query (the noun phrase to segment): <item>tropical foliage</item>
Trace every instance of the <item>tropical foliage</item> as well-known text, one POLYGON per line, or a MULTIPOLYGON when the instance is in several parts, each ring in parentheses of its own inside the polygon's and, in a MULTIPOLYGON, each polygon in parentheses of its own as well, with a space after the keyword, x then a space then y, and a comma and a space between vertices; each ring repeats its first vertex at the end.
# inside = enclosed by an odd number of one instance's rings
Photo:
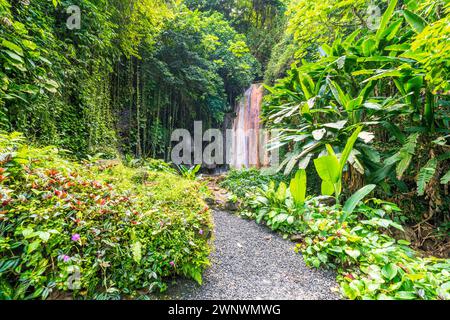
POLYGON ((251 211, 244 211, 241 215, 254 219, 259 223, 263 222, 273 230, 281 233, 299 243, 296 248, 303 256, 307 264, 317 268, 323 266, 337 270, 342 294, 349 299, 390 299, 409 300, 422 299, 426 300, 437 299, 448 300, 450 296, 450 285, 449 260, 419 257, 418 253, 409 247, 410 243, 403 239, 397 240, 385 234, 386 230, 393 229, 403 230, 402 226, 395 221, 400 210, 395 204, 375 199, 371 199, 363 203, 362 200, 374 190, 374 185, 364 187, 347 200, 344 206, 337 205, 331 206, 324 203, 325 197, 306 197, 307 183, 305 170, 300 170, 291 181, 289 188, 283 181, 276 189, 274 181, 254 193, 248 194, 251 211))
MULTIPOLYGON (((448 212, 448 201, 443 201, 445 187, 448 183, 449 157, 449 83, 447 77, 449 61, 447 56, 448 16, 449 5, 439 1, 401 2, 394 0, 385 4, 381 1, 379 9, 383 7, 376 29, 365 27, 355 29, 345 23, 352 13, 358 15, 360 8, 367 8, 365 1, 329 1, 329 6, 320 2, 298 1, 292 12, 290 23, 295 39, 311 48, 304 37, 314 37, 314 31, 327 36, 317 38, 312 47, 317 54, 300 56, 305 58, 290 69, 287 77, 280 80, 272 87, 266 87, 270 93, 265 99, 264 118, 267 126, 280 129, 280 134, 272 143, 273 148, 282 147, 289 151, 281 166, 286 175, 296 167, 308 168, 314 158, 315 165, 324 167, 336 162, 333 153, 348 157, 349 166, 340 162, 340 170, 346 170, 344 177, 352 182, 350 188, 354 191, 367 183, 380 184, 384 193, 393 198, 414 188, 419 196, 427 194, 431 200, 424 218, 442 222, 449 218, 441 213, 448 212), (338 17, 337 12, 345 12, 342 24, 325 32, 326 25, 317 26, 317 15, 332 23, 338 17), (361 127, 361 131, 350 154, 346 154, 345 143, 355 130, 361 127), (311 19, 302 19, 305 12, 311 15, 311 19), (333 11, 334 6, 339 6, 339 10, 333 11), (330 150, 329 145, 333 145, 335 150, 330 150), (299 22, 304 27, 298 28, 299 22)), ((319 170, 320 177, 328 182, 323 186, 331 190, 330 177, 324 177, 319 170)))
POLYGON ((71 29, 65 24, 73 18, 69 9, 72 1, 18 1, 0 0, 0 62, 0 125, 2 129, 20 131, 37 143, 57 145, 72 151, 78 157, 101 152, 115 157, 118 148, 124 153, 140 157, 147 156, 168 158, 170 147, 170 133, 172 129, 192 126, 193 120, 205 119, 205 125, 213 126, 221 121, 225 112, 230 111, 234 100, 252 81, 259 68, 257 60, 250 54, 245 36, 237 33, 219 13, 191 11, 182 3, 172 4, 157 0, 128 1, 81 0, 74 3, 81 9, 80 29, 71 29))
POLYGON ((270 148, 281 148, 284 155, 278 171, 288 176, 297 171, 290 184, 272 182, 246 194, 245 206, 241 215, 261 223, 299 243, 297 247, 309 265, 316 267, 326 266, 337 270, 342 294, 350 299, 449 299, 449 260, 425 257, 410 247, 403 224, 408 221, 419 222, 415 230, 421 230, 421 225, 432 223, 444 232, 444 244, 448 236, 448 190, 450 164, 449 141, 449 70, 448 47, 449 3, 442 1, 321 1, 297 0, 288 2, 286 33, 272 54, 274 61, 266 74, 266 83, 271 83, 288 61, 295 62, 285 70, 287 76, 266 87, 268 92, 263 108, 265 125, 280 132, 273 136, 270 148), (305 196, 306 184, 313 171, 320 177, 322 197, 305 196), (395 201, 399 204, 376 199, 362 201, 372 193, 395 201), (289 53, 283 60, 280 48, 289 53), (407 209, 403 213, 399 205, 407 209))
POLYGON ((66 160, 53 146, 42 149, 27 146, 20 134, 0 135, 1 172, 0 181, 1 210, 0 215, 0 299, 25 299, 57 297, 59 293, 66 292, 74 298, 114 298, 139 297, 138 293, 165 289, 167 277, 178 274, 190 277, 201 283, 203 270, 208 264, 209 247, 208 242, 212 226, 208 208, 202 200, 201 186, 171 173, 129 168, 116 161, 93 160, 79 164, 66 160))
POLYGON ((259 188, 266 186, 272 181, 276 182, 277 185, 281 182, 286 181, 286 177, 282 174, 274 175, 270 172, 265 172, 262 170, 258 170, 254 168, 239 170, 234 169, 227 173, 227 177, 220 184, 221 187, 231 190, 237 195, 243 199, 247 193, 252 193, 259 188))
POLYGON ((437 250, 440 257, 448 257, 450 233, 450 81, 450 3, 446 0, 320 0, 30 0, 0 0, 0 299, 45 299, 68 293, 75 298, 135 298, 150 291, 165 290, 167 278, 180 274, 202 283, 202 271, 207 267, 212 225, 211 213, 203 200, 207 187, 198 180, 202 165, 177 167, 167 163, 172 150, 171 132, 179 127, 193 131, 194 121, 203 121, 203 130, 225 126, 234 115, 235 103, 252 82, 266 82, 262 121, 268 129, 278 130, 269 143, 269 149, 280 149, 281 164, 274 175, 272 170, 232 170, 220 184, 234 194, 229 198, 241 207, 241 215, 265 225, 298 243, 297 248, 309 266, 335 268, 343 295, 350 299, 450 299, 450 261, 431 257, 437 250))

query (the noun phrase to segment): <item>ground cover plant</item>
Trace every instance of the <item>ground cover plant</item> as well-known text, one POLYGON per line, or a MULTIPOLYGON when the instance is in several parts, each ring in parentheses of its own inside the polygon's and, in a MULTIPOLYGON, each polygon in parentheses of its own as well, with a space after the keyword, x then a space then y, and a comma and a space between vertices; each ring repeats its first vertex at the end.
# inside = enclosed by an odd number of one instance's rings
POLYGON ((390 228, 403 229, 395 217, 401 211, 395 204, 377 199, 371 199, 361 202, 364 197, 372 191, 373 187, 363 189, 348 199, 344 205, 328 205, 330 197, 306 197, 306 171, 299 171, 292 180, 289 187, 283 181, 278 187, 272 182, 252 194, 246 193, 248 206, 241 215, 253 219, 260 223, 264 223, 273 230, 298 242, 297 249, 303 256, 307 264, 315 268, 324 267, 331 268, 337 271, 342 295, 350 299, 379 299, 383 300, 394 299, 406 300, 425 299, 437 299, 446 300, 450 299, 450 260, 440 259, 431 257, 425 258, 411 248, 409 242, 403 239, 394 239, 385 233, 390 228))
POLYGON ((67 160, 53 147, 43 148, 28 147, 20 134, 0 135, 1 190, 0 235, 0 275, 1 299, 21 299, 46 298, 58 292, 69 292, 76 298, 115 297, 136 297, 139 291, 164 290, 166 278, 177 274, 190 277, 201 283, 202 272, 208 264, 209 245, 207 240, 211 235, 211 219, 208 207, 203 202, 199 184, 182 178, 174 174, 126 167, 117 161, 105 161, 87 162, 80 164, 67 160))
POLYGON ((220 182, 220 186, 230 190, 234 190, 235 194, 242 198, 248 193, 254 192, 255 190, 268 184, 272 181, 278 184, 283 181, 289 180, 281 174, 275 175, 275 176, 269 172, 258 170, 254 168, 239 170, 234 169, 227 173, 226 179, 220 182))
POLYGON ((271 229, 299 242, 296 249, 301 252, 307 264, 317 268, 324 266, 337 270, 342 295, 350 299, 400 299, 404 300, 425 299, 450 299, 450 260, 420 257, 420 254, 409 247, 410 243, 403 239, 395 239, 383 232, 393 228, 404 231, 397 214, 402 210, 394 204, 376 199, 364 200, 377 186, 367 185, 350 196, 343 204, 340 200, 340 195, 343 188, 342 175, 362 128, 358 127, 346 143, 342 153, 338 157, 331 145, 326 145, 327 153, 314 160, 316 169, 322 181, 322 197, 307 197, 307 175, 304 169, 298 171, 288 185, 282 181, 277 187, 274 181, 244 195, 249 198, 246 202, 249 208, 245 208, 243 215, 255 219, 257 223, 263 222, 271 229))

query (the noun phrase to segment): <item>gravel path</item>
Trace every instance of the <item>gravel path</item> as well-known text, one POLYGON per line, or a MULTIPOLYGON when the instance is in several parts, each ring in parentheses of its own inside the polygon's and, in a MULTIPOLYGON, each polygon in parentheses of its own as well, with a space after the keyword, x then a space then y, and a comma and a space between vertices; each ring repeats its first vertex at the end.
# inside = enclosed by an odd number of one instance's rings
POLYGON ((242 300, 256 300, 260 299, 275 300, 322 300, 339 299, 338 295, 330 290, 337 286, 333 272, 309 269, 305 264, 300 254, 294 252, 294 244, 271 232, 268 228, 258 225, 254 222, 244 220, 227 212, 215 211, 214 216, 216 230, 214 245, 215 249, 211 256, 211 267, 204 272, 204 284, 200 287, 192 281, 183 279, 179 280, 170 286, 163 299, 202 300, 225 300, 229 299, 242 300))

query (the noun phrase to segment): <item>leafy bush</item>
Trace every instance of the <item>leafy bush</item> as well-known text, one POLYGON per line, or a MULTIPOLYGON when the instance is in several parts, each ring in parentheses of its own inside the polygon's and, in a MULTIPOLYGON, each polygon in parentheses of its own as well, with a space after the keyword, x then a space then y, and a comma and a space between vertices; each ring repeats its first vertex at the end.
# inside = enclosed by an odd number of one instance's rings
POLYGON ((134 158, 130 155, 126 155, 123 162, 127 167, 134 168, 138 168, 145 169, 149 171, 162 172, 177 174, 177 170, 170 164, 162 160, 149 158, 143 159, 145 158, 134 158))
POLYGON ((257 209, 253 215, 248 215, 246 217, 255 218, 257 223, 265 222, 272 230, 281 232, 285 234, 291 234, 296 232, 297 228, 297 224, 299 217, 297 209, 285 183, 282 181, 277 189, 274 182, 271 182, 268 187, 263 187, 259 192, 259 196, 256 196, 250 203, 250 207, 257 209))
POLYGON ((201 169, 201 165, 198 165, 190 167, 191 168, 181 165, 177 167, 178 168, 181 175, 182 176, 187 179, 190 180, 196 180, 196 175, 199 171, 201 169))
MULTIPOLYGON (((306 187, 306 171, 300 170, 292 180, 289 187, 282 181, 277 189, 273 181, 259 189, 253 194, 247 194, 252 212, 244 212, 247 217, 255 219, 259 224, 263 221, 273 230, 287 235, 296 235, 295 239, 303 238, 297 249, 303 254, 306 263, 317 268, 324 266, 337 270, 342 294, 351 299, 450 299, 450 260, 431 258, 420 258, 416 252, 409 247, 409 243, 403 240, 398 241, 381 232, 393 227, 403 231, 403 227, 388 216, 401 211, 395 204, 373 199, 361 205, 361 200, 374 190, 374 185, 366 186, 349 198, 342 208, 338 203, 331 207, 322 203, 326 198, 309 198, 305 197, 306 187)), ((337 167, 339 162, 336 158, 337 167)))
POLYGON ((142 171, 126 167, 115 161, 78 164, 62 158, 54 148, 38 149, 25 145, 20 134, 2 135, 0 137, 0 194, 1 200, 0 223, 0 299, 20 299, 47 298, 52 292, 72 290, 74 297, 93 298, 108 295, 135 297, 137 290, 165 289, 164 278, 174 275, 185 275, 201 282, 201 274, 208 262, 209 248, 208 243, 211 227, 211 219, 207 208, 200 196, 200 187, 197 183, 185 180, 173 174, 149 171, 142 177, 142 171), (141 183, 136 184, 136 175, 141 183))
MULTIPOLYGON (((409 198, 413 204, 410 208, 403 204, 408 217, 419 222, 425 220, 436 224, 444 224, 448 221, 447 194, 446 189, 450 179, 449 127, 449 87, 448 74, 449 56, 448 29, 450 5, 447 1, 403 1, 393 0, 376 3, 382 13, 379 26, 374 30, 366 25, 365 19, 353 19, 374 6, 367 1, 323 1, 301 0, 290 3, 289 29, 300 56, 306 59, 293 64, 286 77, 277 81, 273 87, 267 87, 269 94, 264 97, 263 116, 266 127, 281 130, 272 144, 289 152, 282 159, 280 168, 289 173, 297 167, 306 168, 313 159, 328 153, 327 144, 333 145, 335 154, 344 153, 345 143, 357 127, 363 127, 348 158, 349 162, 345 176, 326 177, 322 172, 323 186, 330 193, 339 193, 341 180, 352 181, 349 187, 351 193, 364 184, 375 184, 381 187, 385 195, 400 203, 409 198), (411 199, 412 188, 417 189, 418 198, 411 199), (325 25, 322 21, 328 21, 330 25, 325 25), (429 207, 421 210, 420 206, 429 207)), ((335 161, 328 156, 318 161, 320 165, 328 165, 335 161)))
POLYGON ((288 178, 280 174, 273 174, 253 168, 249 169, 238 170, 234 169, 229 172, 226 177, 220 184, 220 186, 229 190, 236 194, 239 198, 244 198, 247 193, 254 193, 257 189, 268 185, 272 180, 277 184, 283 181, 287 181, 288 178))
POLYGON ((316 205, 310 215, 304 217, 304 242, 297 246, 305 258, 306 263, 315 267, 325 266, 337 269, 343 295, 351 299, 450 299, 450 260, 444 260, 433 258, 421 258, 409 247, 409 243, 403 240, 396 241, 378 230, 393 227, 402 230, 402 227, 387 217, 387 211, 399 209, 395 205, 377 200, 372 200, 379 205, 374 208, 366 204, 359 207, 358 212, 344 218, 347 214, 339 208, 332 208, 316 205))
POLYGON ((265 222, 272 230, 281 232, 286 236, 290 234, 297 233, 301 226, 301 218, 303 211, 308 208, 306 198, 306 171, 300 170, 291 181, 289 187, 282 181, 277 188, 274 181, 271 181, 268 186, 263 186, 256 191, 255 195, 249 202, 249 206, 253 211, 245 211, 241 214, 245 217, 256 219, 257 223, 265 222))

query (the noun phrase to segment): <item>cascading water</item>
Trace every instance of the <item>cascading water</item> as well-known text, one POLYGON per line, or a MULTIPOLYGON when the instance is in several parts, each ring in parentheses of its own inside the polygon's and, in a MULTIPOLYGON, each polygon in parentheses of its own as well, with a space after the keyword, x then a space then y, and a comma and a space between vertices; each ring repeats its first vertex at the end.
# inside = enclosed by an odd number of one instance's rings
POLYGON ((231 166, 238 169, 243 168, 255 167, 259 168, 264 167, 269 165, 269 155, 265 148, 269 138, 262 128, 260 117, 264 91, 263 84, 254 84, 245 92, 244 96, 238 104, 236 110, 237 116, 234 121, 233 128, 232 155, 231 166))

